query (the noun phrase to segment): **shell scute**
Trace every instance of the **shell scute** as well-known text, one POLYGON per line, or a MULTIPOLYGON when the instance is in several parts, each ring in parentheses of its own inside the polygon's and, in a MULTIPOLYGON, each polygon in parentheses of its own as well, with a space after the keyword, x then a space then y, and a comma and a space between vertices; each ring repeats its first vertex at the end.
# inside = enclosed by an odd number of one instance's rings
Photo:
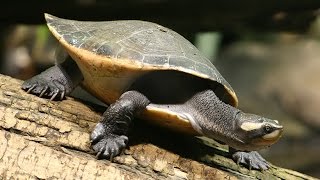
POLYGON ((57 38, 66 42, 66 46, 71 45, 75 55, 78 53, 88 54, 92 53, 96 63, 103 63, 100 61, 114 61, 110 63, 113 65, 130 67, 130 71, 167 70, 173 70, 188 73, 203 78, 218 82, 224 86, 226 92, 229 96, 230 104, 237 106, 238 101, 234 91, 227 81, 225 80, 208 58, 202 55, 198 49, 193 44, 177 33, 167 28, 157 24, 149 22, 134 20, 106 21, 95 22, 91 21, 81 21, 69 20, 56 17, 47 14, 46 19, 49 28, 57 38), (88 52, 83 53, 84 49, 88 52))

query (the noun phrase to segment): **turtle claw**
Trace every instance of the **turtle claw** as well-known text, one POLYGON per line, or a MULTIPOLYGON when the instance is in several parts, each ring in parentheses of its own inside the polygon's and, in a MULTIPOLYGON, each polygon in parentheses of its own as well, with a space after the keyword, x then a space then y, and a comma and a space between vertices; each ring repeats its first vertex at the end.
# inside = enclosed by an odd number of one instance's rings
POLYGON ((125 148, 128 141, 128 137, 124 135, 118 135, 111 133, 107 133, 102 123, 98 123, 95 129, 92 133, 90 139, 91 137, 91 142, 93 150, 97 153, 96 157, 98 158, 96 159, 107 159, 109 158, 111 162, 113 158, 114 157, 120 154, 124 148, 125 148))
POLYGON ((63 89, 65 88, 62 88, 56 85, 56 83, 49 81, 46 79, 41 78, 41 76, 36 76, 24 82, 22 86, 22 89, 26 91, 27 93, 36 95, 40 97, 43 97, 50 98, 50 100, 54 100, 59 94, 59 99, 62 100, 65 96, 65 92, 63 89))
POLYGON ((26 81, 22 84, 22 89, 26 91, 28 93, 36 95, 40 97, 44 97, 53 100, 57 99, 58 100, 62 100, 64 99, 66 95, 70 94, 75 86, 76 85, 82 80, 82 75, 78 76, 80 77, 75 76, 80 74, 73 75, 73 79, 72 79, 70 75, 66 73, 65 69, 61 66, 57 65, 50 68, 38 75, 37 75, 26 81), (75 79, 77 80, 74 82, 72 81, 75 79))
POLYGON ((238 165, 242 164, 248 167, 250 171, 252 169, 262 170, 266 170, 270 168, 270 165, 257 151, 245 152, 238 151, 232 154, 232 158, 236 161, 238 165))
POLYGON ((128 139, 126 136, 121 136, 113 134, 107 134, 109 135, 105 136, 97 142, 93 144, 92 143, 92 147, 97 154, 97 156, 96 154, 97 159, 107 159, 109 158, 112 162, 113 157, 119 155, 126 146, 128 139))
POLYGON ((37 85, 35 84, 31 85, 30 87, 30 85, 26 85, 24 86, 26 87, 22 86, 24 90, 25 89, 26 91, 26 88, 27 90, 28 88, 27 93, 31 93, 31 91, 35 88, 36 88, 37 85))
POLYGON ((42 90, 39 96, 40 97, 41 97, 46 93, 49 88, 48 86, 45 86, 42 90))
POLYGON ((59 91, 55 91, 54 93, 53 91, 53 94, 50 99, 50 101, 53 101, 56 97, 58 95, 59 91))
POLYGON ((65 96, 65 91, 62 91, 61 93, 60 100, 63 100, 65 96))

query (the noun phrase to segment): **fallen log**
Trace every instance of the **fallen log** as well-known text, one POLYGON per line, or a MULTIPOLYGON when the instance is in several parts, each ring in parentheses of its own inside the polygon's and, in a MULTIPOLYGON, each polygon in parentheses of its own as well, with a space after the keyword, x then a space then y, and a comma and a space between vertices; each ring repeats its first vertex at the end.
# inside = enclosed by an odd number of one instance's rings
POLYGON ((112 161, 106 160, 97 160, 94 153, 90 148, 89 135, 94 126, 99 120, 104 107, 77 99, 69 97, 62 101, 51 101, 28 94, 20 88, 22 81, 0 74, 0 175, 1 179, 111 179, 245 179, 315 179, 315 178, 290 170, 274 166, 269 170, 261 172, 247 169, 236 164, 227 155, 227 151, 225 147, 205 139, 190 137, 152 126, 137 120, 128 147, 121 156, 115 157, 112 161))

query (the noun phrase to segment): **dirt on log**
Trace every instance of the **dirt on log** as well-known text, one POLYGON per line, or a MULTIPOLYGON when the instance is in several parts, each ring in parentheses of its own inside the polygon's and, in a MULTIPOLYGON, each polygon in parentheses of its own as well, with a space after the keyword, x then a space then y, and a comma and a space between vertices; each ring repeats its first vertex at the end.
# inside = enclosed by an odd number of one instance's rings
POLYGON ((114 158, 112 162, 108 160, 97 160, 93 152, 90 148, 89 135, 94 126, 99 120, 104 108, 69 97, 62 101, 51 101, 28 94, 20 88, 22 81, 0 74, 0 175, 0 179, 131 179, 259 179, 313 179, 312 177, 290 170, 274 166, 270 170, 262 172, 248 169, 239 166, 226 156, 227 154, 225 148, 211 142, 205 141, 198 138, 181 135, 137 121, 133 129, 129 145, 122 155, 114 158))

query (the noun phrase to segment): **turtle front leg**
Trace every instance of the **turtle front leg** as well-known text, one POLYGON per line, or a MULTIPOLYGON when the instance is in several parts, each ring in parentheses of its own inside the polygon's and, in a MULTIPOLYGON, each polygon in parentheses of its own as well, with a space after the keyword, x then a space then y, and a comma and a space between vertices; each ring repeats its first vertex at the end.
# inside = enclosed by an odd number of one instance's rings
POLYGON ((62 100, 65 96, 70 94, 77 85, 83 80, 83 76, 80 70, 75 62, 69 57, 62 63, 51 67, 38 75, 35 76, 30 79, 25 81, 22 85, 22 89, 32 94, 42 97, 50 98, 52 100, 57 99, 62 100))
POLYGON ((123 93, 121 97, 114 103, 110 105, 104 113, 102 119, 96 126, 91 135, 91 141, 92 147, 97 154, 97 158, 109 158, 111 159, 115 156, 121 153, 122 150, 126 147, 128 140, 128 131, 133 117, 138 113, 145 109, 145 107, 151 102, 144 95, 136 91, 128 91, 123 93))
POLYGON ((245 166, 251 170, 253 167, 253 169, 262 170, 266 170, 270 168, 270 164, 256 151, 251 151, 247 152, 243 151, 238 151, 232 148, 229 149, 229 150, 231 154, 234 161, 237 162, 238 166, 240 164, 246 165, 245 166))

